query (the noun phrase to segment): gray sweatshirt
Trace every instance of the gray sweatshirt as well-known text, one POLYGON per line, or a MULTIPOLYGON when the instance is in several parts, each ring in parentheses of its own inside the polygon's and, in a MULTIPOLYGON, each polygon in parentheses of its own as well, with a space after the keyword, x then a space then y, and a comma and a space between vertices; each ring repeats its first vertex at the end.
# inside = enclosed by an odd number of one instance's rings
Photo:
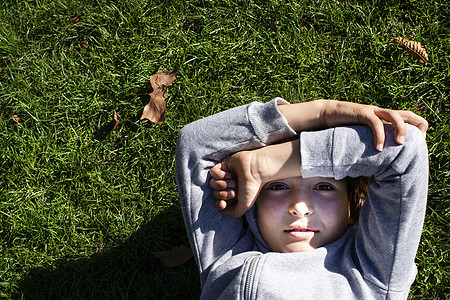
POLYGON ((421 233, 425 213, 428 181, 428 154, 423 134, 417 128, 408 125, 405 145, 397 145, 393 140, 393 129, 387 125, 385 149, 381 152, 375 151, 371 129, 364 126, 339 127, 318 131, 302 132, 300 136, 301 170, 302 177, 332 177, 339 179, 349 176, 370 176, 367 200, 361 211, 358 223, 351 226, 338 240, 309 252, 279 253, 271 251, 261 235, 257 225, 254 207, 245 214, 247 221, 224 214, 215 208, 215 201, 209 187, 209 169, 227 156, 238 151, 258 148, 295 135, 278 109, 276 104, 287 104, 280 97, 264 104, 256 102, 229 110, 194 122, 184 127, 179 133, 176 153, 177 181, 184 219, 190 241, 200 272, 203 299, 406 299, 417 272, 414 261, 421 233))

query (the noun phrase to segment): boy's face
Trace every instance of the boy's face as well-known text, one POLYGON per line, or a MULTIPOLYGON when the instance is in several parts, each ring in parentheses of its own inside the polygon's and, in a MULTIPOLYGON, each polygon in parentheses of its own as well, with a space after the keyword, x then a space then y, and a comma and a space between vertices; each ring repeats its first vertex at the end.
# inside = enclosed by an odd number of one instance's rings
POLYGON ((345 180, 336 180, 332 178, 324 178, 318 177, 305 179, 300 176, 268 182, 262 189, 257 200, 257 222, 262 235, 269 246, 276 252, 302 252, 312 250, 330 243, 336 240, 347 230, 349 223, 349 202, 345 180))

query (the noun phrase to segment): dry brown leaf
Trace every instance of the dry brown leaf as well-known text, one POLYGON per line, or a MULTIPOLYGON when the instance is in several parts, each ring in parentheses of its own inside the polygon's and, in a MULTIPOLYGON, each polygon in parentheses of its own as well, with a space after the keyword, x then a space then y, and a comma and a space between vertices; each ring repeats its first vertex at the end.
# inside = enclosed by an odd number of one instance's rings
POLYGON ((274 20, 272 19, 270 23, 268 25, 272 32, 277 32, 277 27, 274 20))
POLYGON ((193 256, 192 249, 184 246, 179 246, 181 247, 171 247, 171 250, 164 251, 160 252, 153 252, 153 254, 161 260, 166 267, 175 267, 183 264, 190 260, 193 256))
POLYGON ((85 37, 80 43, 81 48, 85 49, 88 48, 88 44, 89 45, 87 40, 86 39, 85 37))
POLYGON ((13 120, 18 124, 20 125, 21 124, 20 119, 17 115, 13 115, 12 117, 12 121, 13 120))
POLYGON ((114 112, 112 123, 114 124, 114 125, 111 131, 115 130, 118 124, 119 124, 119 120, 115 109, 114 112))
POLYGON ((142 114, 140 120, 144 119, 148 119, 154 123, 163 124, 165 120, 165 113, 166 107, 165 100, 167 97, 167 92, 165 87, 171 85, 176 78, 177 72, 177 68, 167 74, 160 70, 157 73, 150 77, 150 82, 153 89, 153 92, 149 94, 138 94, 141 95, 146 95, 150 96, 149 103, 145 106, 142 114))
POLYGON ((405 39, 401 37, 394 37, 393 40, 396 43, 402 48, 409 52, 413 57, 418 59, 419 63, 424 64, 422 65, 427 65, 428 61, 428 55, 424 47, 422 47, 421 43, 416 41, 405 39))
POLYGON ((81 23, 82 19, 82 17, 78 15, 75 16, 70 19, 71 24, 72 23, 73 24, 77 24, 81 23))
POLYGON ((95 130, 93 138, 100 141, 105 139, 110 133, 116 129, 119 123, 118 115, 117 114, 115 109, 114 112, 113 119, 103 124, 99 129, 95 130))
POLYGON ((95 242, 96 246, 96 251, 94 252, 99 253, 97 252, 101 251, 101 244, 97 241, 95 242))

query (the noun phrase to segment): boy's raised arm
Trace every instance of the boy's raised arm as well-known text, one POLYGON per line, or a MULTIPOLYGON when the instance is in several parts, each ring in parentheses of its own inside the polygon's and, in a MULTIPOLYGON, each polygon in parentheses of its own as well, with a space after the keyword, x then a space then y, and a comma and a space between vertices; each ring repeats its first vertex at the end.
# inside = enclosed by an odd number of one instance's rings
POLYGON ((378 151, 382 151, 385 140, 384 128, 383 123, 388 122, 394 127, 395 131, 394 139, 399 144, 403 144, 405 139, 406 129, 405 123, 413 125, 419 128, 422 132, 426 132, 428 125, 426 120, 410 111, 386 109, 374 106, 342 101, 328 100, 316 100, 316 101, 294 104, 285 107, 281 106, 279 108, 291 127, 297 132, 314 129, 336 127, 338 126, 362 124, 371 127, 374 137, 374 143, 375 147, 378 151))
POLYGON ((301 133, 302 176, 306 178, 317 177, 333 177, 337 179, 348 177, 370 176, 368 187, 368 197, 360 212, 358 224, 354 229, 355 237, 353 244, 353 259, 365 280, 387 291, 397 292, 400 297, 405 297, 416 274, 414 260, 420 237, 425 213, 428 181, 428 152, 423 133, 414 126, 407 126, 406 141, 402 146, 394 142, 394 132, 390 126, 385 126, 386 139, 385 148, 382 152, 376 151, 371 144, 373 137, 371 130, 364 126, 354 126, 350 127, 339 127, 318 132, 305 132, 301 133))
POLYGON ((267 103, 253 103, 225 111, 218 114, 201 119, 186 126, 181 130, 178 136, 176 157, 177 181, 180 200, 186 227, 193 251, 202 274, 202 283, 206 278, 210 265, 234 246, 243 234, 242 220, 224 214, 215 208, 215 200, 208 185, 209 171, 214 165, 228 156, 236 152, 258 148, 283 139, 295 136, 295 132, 290 128, 278 108, 281 103, 287 103, 279 98, 267 103))
MULTIPOLYGON (((223 162, 212 168, 210 172, 212 176, 211 186, 214 190, 213 195, 217 199, 216 206, 225 213, 238 217, 243 215, 254 203, 261 188, 267 181, 291 177, 301 176, 299 140, 268 146, 256 150, 239 152, 229 157, 223 162)), ((385 140, 384 123, 389 122, 394 128, 394 140, 399 144, 404 144, 406 132, 406 122, 418 127, 423 133, 427 130, 428 124, 425 119, 409 111, 392 110, 354 103, 329 100, 317 100, 311 102, 299 103, 286 106, 279 106, 279 110, 283 114, 291 128, 298 132, 314 129, 356 124, 365 124, 372 128, 374 144, 378 151, 382 151, 385 140)))

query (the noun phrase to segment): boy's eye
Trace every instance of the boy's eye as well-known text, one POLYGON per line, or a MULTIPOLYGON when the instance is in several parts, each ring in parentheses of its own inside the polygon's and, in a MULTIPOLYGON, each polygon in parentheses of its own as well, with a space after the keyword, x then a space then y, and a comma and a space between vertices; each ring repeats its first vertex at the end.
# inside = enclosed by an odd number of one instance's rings
POLYGON ((321 184, 317 186, 313 189, 317 190, 326 191, 330 191, 335 189, 332 185, 326 184, 321 184))
POLYGON ((275 184, 273 185, 272 185, 268 188, 271 190, 284 190, 289 188, 285 185, 281 184, 275 184))

